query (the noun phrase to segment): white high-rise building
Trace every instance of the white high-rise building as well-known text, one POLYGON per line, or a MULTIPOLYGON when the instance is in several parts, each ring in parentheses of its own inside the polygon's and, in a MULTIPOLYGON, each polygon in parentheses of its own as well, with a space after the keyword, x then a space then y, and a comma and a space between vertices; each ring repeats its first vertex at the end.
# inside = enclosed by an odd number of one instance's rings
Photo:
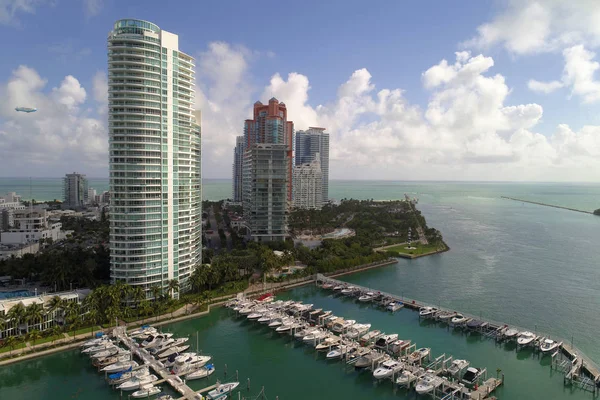
POLYGON ((295 164, 296 166, 312 162, 316 159, 319 159, 322 172, 322 190, 323 202, 327 202, 329 198, 329 134, 325 132, 325 128, 312 127, 305 131, 297 131, 295 135, 295 164))
POLYGON ((66 174, 64 180, 64 204, 70 207, 81 207, 88 203, 88 182, 85 175, 74 172, 71 174, 66 174))
POLYGON ((323 187, 323 176, 320 165, 318 152, 315 158, 312 162, 294 166, 294 186, 293 203, 294 207, 302 209, 322 209, 323 197, 322 193, 323 187))
POLYGON ((193 58, 179 50, 178 36, 163 30, 149 22, 131 19, 117 21, 108 36, 109 137, 110 157, 110 230, 111 280, 141 287, 147 291, 154 286, 165 288, 170 280, 178 279, 182 293, 189 288, 189 278, 195 266, 201 264, 201 135, 199 123, 193 111, 195 76, 193 58))

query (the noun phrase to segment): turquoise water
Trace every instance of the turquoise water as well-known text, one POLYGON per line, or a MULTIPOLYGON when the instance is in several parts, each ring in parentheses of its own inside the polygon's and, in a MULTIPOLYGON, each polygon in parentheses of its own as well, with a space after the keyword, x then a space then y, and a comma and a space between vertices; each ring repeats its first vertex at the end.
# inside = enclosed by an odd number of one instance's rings
POLYGON ((19 297, 26 297, 34 295, 34 294, 28 291, 24 290, 19 290, 21 291, 0 291, 0 299, 5 299, 19 297))

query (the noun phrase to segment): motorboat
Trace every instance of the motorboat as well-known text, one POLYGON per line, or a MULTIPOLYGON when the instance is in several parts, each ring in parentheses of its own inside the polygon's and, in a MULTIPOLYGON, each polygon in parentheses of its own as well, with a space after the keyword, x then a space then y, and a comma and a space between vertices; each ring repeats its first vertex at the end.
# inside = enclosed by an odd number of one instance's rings
POLYGON ((388 304, 387 303, 386 309, 391 312, 394 312, 404 307, 404 305, 402 302, 394 301, 393 301, 388 304))
POLYGON ((309 334, 302 338, 303 342, 308 343, 315 343, 316 341, 321 339, 329 335, 330 334, 326 331, 322 330, 317 331, 309 334))
POLYGON ((455 326, 461 326, 465 324, 467 322, 468 318, 461 314, 456 314, 451 320, 451 324, 455 326))
POLYGON ((391 376, 395 372, 399 370, 403 367, 402 363, 394 359, 390 359, 382 363, 379 367, 374 370, 373 375, 374 379, 383 379, 391 376))
POLYGON ((93 360, 92 365, 99 368, 102 368, 115 363, 124 361, 128 361, 132 358, 130 354, 123 354, 121 355, 117 355, 111 356, 95 359, 93 360))
POLYGON ((262 315, 268 311, 263 309, 259 311, 254 311, 251 313, 247 315, 247 319, 250 320, 257 320, 264 316, 262 315))
POLYGON ((180 375, 183 373, 190 372, 198 368, 202 367, 211 360, 211 356, 200 356, 193 353, 185 353, 183 355, 176 357, 173 363, 172 370, 171 372, 176 375, 180 375))
POLYGON ((398 334, 392 334, 388 335, 383 335, 377 339, 375 343, 375 347, 384 348, 386 348, 392 343, 398 339, 398 334))
POLYGON ((256 320, 260 323, 263 324, 267 324, 269 323, 276 318, 279 317, 279 314, 275 312, 269 312, 264 314, 256 320))
POLYGON ((294 338, 300 340, 301 340, 306 336, 319 330, 319 328, 315 327, 308 327, 303 329, 297 330, 294 334, 294 338))
POLYGON ((415 375, 410 371, 405 369, 402 372, 396 379, 396 384, 405 386, 409 384, 415 380, 416 379, 416 375, 415 375))
POLYGON ((176 339, 171 338, 164 340, 158 345, 154 347, 148 348, 148 352, 151 354, 156 356, 160 358, 159 354, 163 352, 164 352, 172 347, 181 345, 186 342, 189 338, 184 338, 176 339))
POLYGON ((262 304, 273 302, 274 298, 274 297, 273 293, 266 293, 260 296, 256 299, 259 303, 264 303, 262 304))
POLYGON ((462 382, 466 384, 471 385, 475 384, 479 378, 482 372, 481 369, 472 367, 468 367, 465 373, 462 378, 462 382))
POLYGON ((344 285, 336 285, 338 286, 334 286, 333 289, 335 291, 340 291, 346 288, 345 287, 344 285))
POLYGON ((528 345, 534 341, 536 337, 534 333, 527 331, 520 333, 517 339, 517 344, 523 346, 528 345))
POLYGON ((327 350, 333 346, 339 343, 341 339, 337 336, 329 336, 315 346, 315 350, 320 351, 327 350))
POLYGON ((379 330, 374 330, 364 334, 364 335, 360 337, 360 341, 361 343, 365 343, 370 341, 378 337, 381 333, 381 331, 379 330))
POLYGON ((136 361, 132 361, 131 360, 127 361, 121 361, 111 364, 100 369, 101 372, 113 373, 118 372, 124 371, 130 368, 135 368, 139 366, 139 365, 136 361))
POLYGON ((419 316, 422 317, 426 318, 433 317, 434 315, 437 311, 437 309, 432 307, 421 307, 419 310, 419 316))
POLYGON ((140 345, 140 347, 149 348, 154 347, 161 343, 164 340, 169 338, 173 335, 171 334, 160 334, 156 335, 151 335, 146 338, 140 345))
POLYGON ((116 373, 108 375, 108 383, 111 385, 118 385, 135 377, 141 377, 150 375, 148 367, 144 367, 135 371, 129 371, 116 373))
POLYGON ((107 341, 109 342, 99 344, 94 346, 88 347, 82 350, 81 353, 90 355, 93 354, 109 349, 113 348, 117 348, 116 347, 112 341, 107 341))
POLYGON ((111 342, 108 336, 101 336, 103 337, 88 340, 79 346, 84 349, 86 348, 93 347, 105 344, 108 342, 111 342))
POLYGON ((130 338, 136 338, 140 336, 145 335, 156 334, 157 332, 156 328, 152 327, 148 325, 144 325, 138 329, 133 331, 128 334, 130 338))
POLYGON ((436 314, 436 318, 441 321, 444 322, 448 322, 457 315, 457 313, 452 311, 441 311, 436 314))
POLYGON ((160 393, 162 388, 154 386, 151 384, 146 384, 148 385, 144 385, 140 386, 139 390, 138 390, 131 394, 132 399, 133 398, 145 398, 153 396, 160 393))
POLYGON ((331 283, 325 283, 320 286, 324 289, 333 289, 334 285, 331 283))
POLYGON ((135 390, 139 388, 144 385, 150 384, 157 381, 158 377, 152 374, 144 376, 136 376, 122 383, 115 388, 126 391, 135 390))
POLYGON ((372 292, 367 292, 359 297, 358 300, 361 302, 370 302, 375 298, 375 294, 372 292))
POLYGON ((243 316, 243 315, 247 315, 252 313, 256 306, 254 303, 253 303, 243 308, 239 310, 238 309, 238 313, 243 316))
POLYGON ((471 320, 467 322, 466 327, 467 325, 467 328, 475 330, 480 329, 486 326, 488 324, 487 323, 481 320, 475 319, 471 319, 471 320))
POLYGON ((178 346, 172 346, 156 354, 156 358, 163 360, 168 358, 172 355, 175 354, 179 354, 186 351, 186 350, 190 348, 190 345, 186 344, 178 346))
POLYGON ((560 343, 548 338, 546 338, 540 345, 540 349, 542 353, 546 354, 552 352, 562 345, 562 341, 560 343))
POLYGON ((469 361, 460 359, 455 359, 457 360, 453 360, 450 366, 447 371, 451 376, 455 377, 459 377, 459 376, 463 370, 469 366, 469 361))
POLYGON ((354 324, 354 325, 350 327, 350 328, 345 335, 347 337, 353 339, 355 339, 364 334, 370 329, 371 325, 372 324, 354 324))
POLYGON ((326 355, 327 360, 328 359, 332 359, 339 358, 350 352, 350 351, 355 349, 355 348, 349 345, 341 344, 343 345, 337 345, 332 348, 326 355))
POLYGON ((346 295, 348 296, 353 294, 355 292, 356 288, 353 286, 349 286, 341 290, 341 294, 346 295))
POLYGON ((376 351, 372 351, 368 353, 359 358, 354 364, 355 369, 361 369, 372 366, 374 360, 380 357, 381 357, 382 353, 376 351))
POLYGON ((172 396, 166 393, 162 393, 164 394, 159 394, 159 395, 156 400, 175 400, 172 396))
POLYGON ((296 324, 296 321, 292 319, 289 319, 289 320, 284 323, 283 323, 274 330, 279 333, 284 333, 289 332, 292 327, 296 324))
POLYGON ((398 354, 402 353, 410 346, 411 342, 411 340, 395 340, 389 347, 389 348, 394 354, 398 354))
POLYGON ((192 372, 187 374, 185 377, 186 380, 192 380, 201 379, 210 376, 215 370, 215 368, 213 364, 208 364, 204 366, 199 368, 192 372))
POLYGON ((122 349, 119 348, 115 346, 113 346, 101 351, 97 352, 91 355, 91 357, 93 360, 106 358, 107 357, 118 355, 119 353, 122 349))
POLYGON ((337 319, 340 319, 340 317, 338 317, 332 314, 331 314, 324 318, 323 319, 323 325, 327 326, 328 327, 332 325, 337 319))
POLYGON ((517 329, 513 328, 508 328, 504 333, 504 337, 507 339, 512 339, 516 338, 519 334, 519 332, 517 329))
POLYGON ((331 328, 332 331, 338 333, 342 333, 347 330, 357 322, 354 320, 345 320, 341 318, 334 322, 331 328))
POLYGON ((430 355, 430 349, 428 348, 419 348, 410 354, 408 358, 410 363, 414 363, 419 362, 425 358, 430 355))
POLYGON ((417 394, 425 394, 431 392, 435 388, 436 384, 439 380, 436 376, 430 373, 427 373, 419 379, 415 388, 417 394))
POLYGON ((280 317, 271 321, 268 325, 271 328, 276 328, 289 322, 291 318, 287 317, 280 317))
POLYGON ((231 383, 220 384, 213 390, 209 392, 208 392, 207 396, 211 399, 222 399, 234 390, 239 384, 239 382, 229 382, 231 383))

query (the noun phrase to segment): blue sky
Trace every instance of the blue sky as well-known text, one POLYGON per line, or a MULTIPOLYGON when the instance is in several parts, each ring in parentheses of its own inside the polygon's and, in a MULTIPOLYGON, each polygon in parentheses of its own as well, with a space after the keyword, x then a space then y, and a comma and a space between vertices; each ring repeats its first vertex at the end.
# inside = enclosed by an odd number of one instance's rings
MULTIPOLYGON (((102 98, 102 74, 106 69, 106 37, 114 21, 121 18, 142 18, 180 36, 180 49, 197 58, 199 106, 203 111, 204 175, 210 178, 229 177, 230 150, 254 101, 272 94, 297 107, 289 110, 298 130, 317 123, 326 126, 332 133, 333 178, 435 179, 541 180, 550 168, 559 180, 567 180, 583 166, 589 170, 600 147, 599 134, 583 127, 600 125, 595 80, 595 49, 600 42, 594 27, 597 21, 580 17, 600 12, 593 2, 578 8, 557 0, 540 1, 452 2, 429 1, 377 2, 342 1, 262 2, 177 2, 175 6, 165 7, 166 2, 98 0, 72 1, 3 0, 0 4, 0 35, 13 38, 3 44, 5 57, 0 58, 0 90, 10 94, 15 101, 34 100, 71 119, 75 134, 41 114, 26 120, 10 113, 11 103, 0 116, 0 137, 20 135, 20 140, 0 146, 0 156, 21 159, 29 153, 40 162, 9 170, 3 168, 2 175, 61 175, 74 168, 95 176, 106 176, 106 105, 102 98), (38 144, 49 139, 47 149, 59 149, 59 142, 71 141, 66 156, 52 157, 38 144), (549 93, 531 89, 530 80, 556 83, 549 93), (399 176, 393 171, 407 165, 418 167, 411 176, 399 176), (377 96, 381 90, 401 91, 384 102, 377 96), (472 67, 478 71, 466 81, 462 79, 472 67), (459 62, 454 52, 469 51, 459 62), (339 95, 345 82, 351 92, 339 95), (429 70, 446 59, 446 67, 429 70), (367 158, 353 159, 355 152, 363 153, 367 158), (220 63, 216 71, 206 67, 220 63), (82 158, 75 156, 80 145, 82 158), (499 73, 504 82, 493 79, 499 73), (437 147, 426 143, 446 143, 437 147)), ((599 173, 586 172, 582 180, 600 180, 599 173)))

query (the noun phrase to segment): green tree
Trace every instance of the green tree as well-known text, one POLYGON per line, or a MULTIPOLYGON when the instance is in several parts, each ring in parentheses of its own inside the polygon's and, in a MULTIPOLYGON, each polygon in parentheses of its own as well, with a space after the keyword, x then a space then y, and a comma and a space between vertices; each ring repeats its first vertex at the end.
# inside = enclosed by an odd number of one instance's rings
POLYGON ((599 216, 600 216, 600 209, 596 209, 598 210, 595 210, 593 214, 599 216))
POLYGON ((145 317, 152 313, 153 308, 152 304, 148 301, 147 300, 143 300, 139 305, 139 308, 143 315, 144 315, 144 320, 143 318, 142 323, 144 322, 145 317))
POLYGON ((12 355, 12 352, 17 343, 17 337, 15 336, 10 336, 5 340, 4 345, 10 347, 10 350, 9 355, 12 355))
POLYGON ((167 290, 171 293, 171 298, 174 298, 174 292, 179 292, 179 287, 180 289, 179 282, 177 279, 173 279, 168 282, 167 290))
POLYGON ((52 341, 52 345, 53 344, 55 340, 59 338, 62 333, 62 328, 58 325, 56 325, 51 328, 52 341))
POLYGON ((26 320, 28 324, 27 330, 32 323, 35 330, 36 326, 40 329, 45 312, 43 305, 39 303, 33 303, 26 308, 26 320))
POLYGON ((162 288, 160 287, 161 286, 155 285, 150 288, 153 298, 155 302, 158 301, 159 298, 162 293, 162 288))
POLYGON ((7 317, 12 322, 15 329, 15 333, 19 334, 18 333, 20 329, 19 326, 25 322, 27 315, 25 307, 22 302, 18 303, 9 310, 7 317))
POLYGON ((204 289, 207 283, 208 279, 208 266, 204 265, 197 265, 194 270, 191 276, 191 281, 192 287, 198 294, 203 289, 204 289))
POLYGON ((27 338, 28 341, 32 342, 32 349, 36 348, 35 347, 35 342, 41 338, 41 332, 35 329, 28 333, 27 338))

